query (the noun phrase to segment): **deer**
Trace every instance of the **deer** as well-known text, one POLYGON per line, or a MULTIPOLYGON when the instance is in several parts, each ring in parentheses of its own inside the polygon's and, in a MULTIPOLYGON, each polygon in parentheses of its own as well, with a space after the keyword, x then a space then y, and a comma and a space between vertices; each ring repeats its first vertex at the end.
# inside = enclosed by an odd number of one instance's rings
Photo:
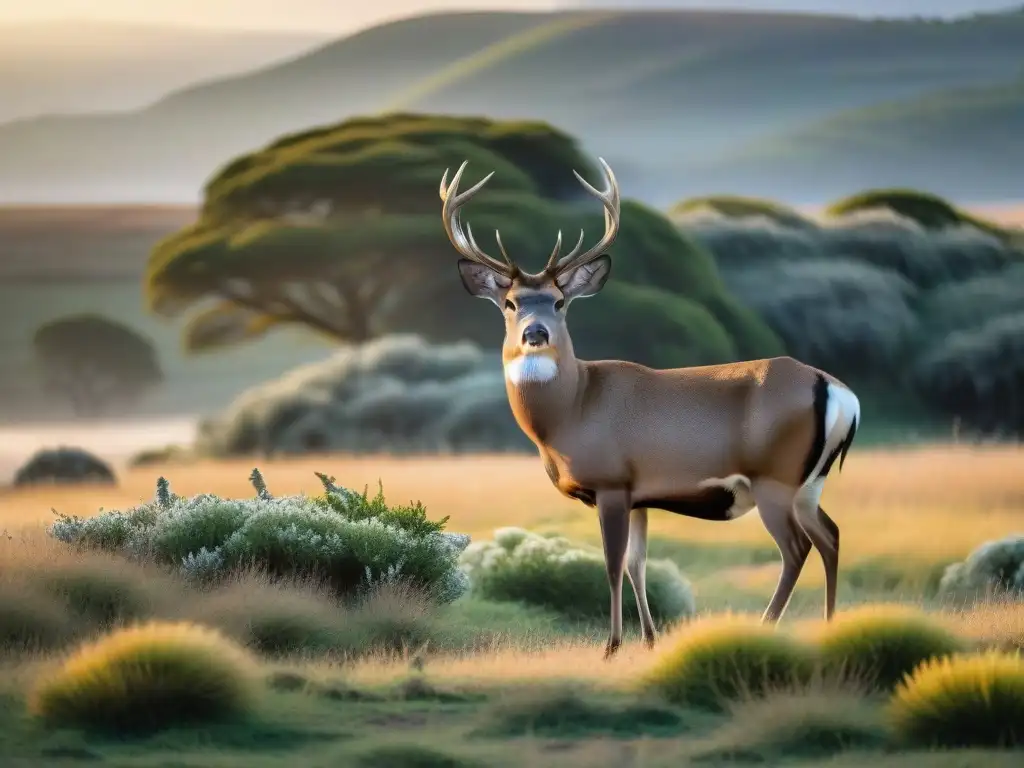
POLYGON ((537 448, 550 481, 560 493, 597 511, 610 594, 610 629, 603 656, 607 660, 616 654, 623 642, 622 595, 624 570, 635 594, 644 645, 654 647, 658 636, 648 603, 645 578, 648 546, 648 510, 655 509, 706 521, 732 522, 756 508, 783 561, 778 582, 760 621, 773 624, 782 617, 812 546, 820 555, 826 576, 825 619, 830 622, 835 611, 839 560, 839 528, 820 505, 824 484, 837 458, 841 470, 860 423, 860 401, 851 389, 834 376, 788 356, 702 366, 658 369, 623 360, 586 361, 576 357, 567 324, 567 311, 572 301, 595 296, 607 284, 612 264, 607 251, 617 237, 620 219, 620 190, 614 174, 603 158, 598 158, 607 180, 605 190, 596 189, 574 170, 578 182, 603 205, 605 232, 593 247, 583 250, 583 230, 575 247, 563 257, 561 231, 541 273, 526 273, 508 255, 498 230, 494 234, 502 259, 487 255, 476 242, 469 224, 463 228, 460 209, 482 190, 494 172, 461 193, 458 188, 468 162, 463 162, 449 184, 447 168, 439 184, 444 229, 459 258, 457 267, 467 293, 493 302, 504 315, 505 333, 501 354, 507 398, 518 426, 537 448))

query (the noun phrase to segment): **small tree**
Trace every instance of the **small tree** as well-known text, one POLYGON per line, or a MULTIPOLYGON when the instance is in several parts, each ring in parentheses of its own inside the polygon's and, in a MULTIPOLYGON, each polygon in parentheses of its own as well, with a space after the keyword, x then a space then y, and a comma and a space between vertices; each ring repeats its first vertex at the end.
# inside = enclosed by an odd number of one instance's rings
POLYGON ((36 359, 48 390, 68 398, 76 414, 80 416, 95 416, 107 412, 115 402, 122 404, 136 399, 163 378, 155 351, 150 342, 126 326, 98 315, 85 314, 62 318, 41 326, 34 335, 33 342, 36 359))
MULTIPOLYGON (((581 227, 593 237, 603 228, 603 214, 574 178, 573 169, 598 184, 601 175, 571 137, 546 124, 431 115, 398 114, 352 120, 288 136, 226 164, 206 185, 202 215, 196 224, 164 240, 151 252, 144 287, 150 310, 170 318, 186 314, 185 348, 194 352, 223 348, 255 339, 284 324, 304 326, 339 341, 360 344, 391 333, 415 333, 435 342, 465 340, 494 344, 501 330, 485 305, 467 301, 440 218, 439 183, 446 167, 451 175, 464 160, 471 164, 462 181, 465 189, 494 171, 487 193, 469 204, 464 214, 483 243, 498 228, 506 245, 518 258, 543 263, 561 228, 571 240, 581 227)), ((663 215, 635 201, 625 200, 619 237, 610 251, 616 261, 615 282, 622 289, 610 292, 601 314, 619 317, 614 344, 605 324, 590 321, 582 310, 573 330, 579 354, 624 357, 652 365, 669 366, 780 354, 782 344, 758 318, 730 302, 710 255, 674 227, 663 215), (659 317, 657 335, 643 314, 628 316, 607 306, 635 299, 629 288, 644 288, 643 303, 659 317), (696 344, 667 344, 664 339, 694 339, 696 344)))

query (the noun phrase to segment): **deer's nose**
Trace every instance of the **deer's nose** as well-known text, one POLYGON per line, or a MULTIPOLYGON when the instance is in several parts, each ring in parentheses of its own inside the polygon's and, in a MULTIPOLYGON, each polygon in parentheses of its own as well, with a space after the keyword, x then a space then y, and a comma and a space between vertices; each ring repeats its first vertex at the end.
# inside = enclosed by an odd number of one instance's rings
POLYGON ((539 347, 548 344, 550 338, 548 330, 541 323, 533 323, 524 330, 522 338, 523 343, 532 347, 539 347))

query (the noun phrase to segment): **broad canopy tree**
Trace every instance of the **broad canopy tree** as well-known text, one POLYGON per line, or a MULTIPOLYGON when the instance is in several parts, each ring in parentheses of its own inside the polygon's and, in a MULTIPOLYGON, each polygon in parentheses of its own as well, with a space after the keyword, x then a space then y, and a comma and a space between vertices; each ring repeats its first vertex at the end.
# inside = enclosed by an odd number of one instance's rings
POLYGON ((43 325, 36 332, 33 339, 35 357, 47 389, 68 399, 77 416, 97 416, 108 412, 117 404, 124 405, 133 401, 162 380, 163 376, 155 351, 149 341, 128 327, 98 315, 85 314, 65 317, 43 325))
MULTIPOLYGON (((572 242, 581 227, 593 239, 603 231, 602 211, 575 180, 573 169, 600 187, 602 174, 569 137, 546 124, 402 114, 350 121, 289 136, 228 164, 208 182, 200 221, 156 246, 145 274, 149 307, 169 317, 191 312, 185 331, 186 348, 198 352, 253 339, 284 323, 297 323, 342 341, 362 342, 387 333, 414 331, 434 341, 469 339, 491 346, 500 339, 501 323, 482 302, 468 301, 455 270, 456 257, 441 225, 438 189, 443 172, 469 160, 464 187, 494 171, 486 191, 468 205, 463 215, 482 244, 499 228, 506 247, 523 263, 545 260, 560 229, 572 242)), ((657 212, 628 199, 623 204, 621 232, 612 249, 614 275, 598 306, 573 307, 573 334, 580 355, 621 357, 655 365, 679 365, 781 353, 781 342, 755 315, 732 300, 719 280, 713 258, 657 212)))

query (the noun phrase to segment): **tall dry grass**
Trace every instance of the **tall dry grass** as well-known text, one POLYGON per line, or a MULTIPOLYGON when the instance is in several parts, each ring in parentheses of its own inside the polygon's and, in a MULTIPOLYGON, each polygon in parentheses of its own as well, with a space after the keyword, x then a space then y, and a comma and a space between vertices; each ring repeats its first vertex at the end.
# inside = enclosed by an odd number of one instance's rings
MULTIPOLYGON (((165 474, 178 494, 214 493, 228 497, 248 497, 254 493, 246 478, 252 466, 258 463, 275 495, 322 492, 315 470, 333 474, 341 485, 361 489, 382 480, 388 501, 422 500, 433 517, 451 515, 448 529, 487 539, 495 528, 512 525, 594 541, 600 536, 592 511, 559 495, 551 486, 538 459, 530 456, 384 457, 309 456, 269 461, 250 459, 138 468, 122 471, 117 488, 43 488, 6 491, 0 498, 0 529, 12 531, 49 522, 52 509, 88 517, 102 508, 122 508, 152 497, 155 477, 165 474)), ((842 568, 885 558, 924 564, 959 559, 982 542, 1024 530, 1024 448, 958 445, 899 450, 852 450, 842 472, 831 475, 822 503, 842 531, 842 568)), ((651 536, 696 544, 773 546, 755 513, 728 524, 715 524, 655 511, 651 521, 651 536)), ((724 576, 733 586, 761 590, 772 587, 779 573, 777 563, 742 568, 724 576)), ((820 585, 823 576, 813 563, 805 571, 801 584, 820 585)))

